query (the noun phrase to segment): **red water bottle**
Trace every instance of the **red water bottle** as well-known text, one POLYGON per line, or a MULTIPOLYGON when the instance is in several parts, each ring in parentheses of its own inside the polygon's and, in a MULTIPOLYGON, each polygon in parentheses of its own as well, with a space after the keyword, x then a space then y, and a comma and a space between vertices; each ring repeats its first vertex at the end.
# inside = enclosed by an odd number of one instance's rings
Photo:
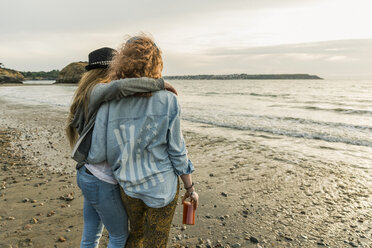
POLYGON ((190 225, 194 225, 195 223, 195 213, 194 204, 191 203, 193 202, 188 201, 184 201, 183 204, 183 224, 190 225))

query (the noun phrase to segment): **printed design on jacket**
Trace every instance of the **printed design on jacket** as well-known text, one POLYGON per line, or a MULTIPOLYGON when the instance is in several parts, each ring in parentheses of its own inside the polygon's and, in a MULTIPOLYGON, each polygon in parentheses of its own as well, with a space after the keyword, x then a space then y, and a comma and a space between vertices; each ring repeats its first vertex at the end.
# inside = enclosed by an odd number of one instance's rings
POLYGON ((137 139, 136 136, 136 125, 126 125, 124 124, 120 125, 120 129, 114 129, 114 132, 116 139, 121 151, 121 166, 119 174, 119 178, 124 181, 125 186, 127 190, 132 191, 134 188, 137 192, 141 188, 147 190, 150 186, 150 181, 152 186, 156 185, 160 182, 164 182, 164 179, 156 164, 153 154, 146 149, 146 148, 156 137, 158 133, 157 129, 158 125, 156 122, 154 125, 148 124, 138 130, 137 139))

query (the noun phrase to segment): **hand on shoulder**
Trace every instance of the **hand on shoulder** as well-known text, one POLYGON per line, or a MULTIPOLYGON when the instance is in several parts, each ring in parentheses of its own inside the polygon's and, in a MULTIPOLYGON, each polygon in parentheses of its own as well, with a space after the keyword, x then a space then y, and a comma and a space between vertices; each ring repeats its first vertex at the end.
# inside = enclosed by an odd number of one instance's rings
POLYGON ((178 96, 178 93, 176 89, 169 83, 165 81, 164 82, 164 89, 173 93, 178 96))

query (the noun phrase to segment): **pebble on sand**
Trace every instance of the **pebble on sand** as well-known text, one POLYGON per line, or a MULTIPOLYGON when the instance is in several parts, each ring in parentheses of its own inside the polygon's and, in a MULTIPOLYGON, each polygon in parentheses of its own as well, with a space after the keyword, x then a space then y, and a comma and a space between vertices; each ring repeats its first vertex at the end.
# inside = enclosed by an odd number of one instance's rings
POLYGON ((66 240, 66 238, 62 236, 58 238, 58 241, 61 242, 65 242, 66 240))
POLYGON ((31 230, 32 226, 31 224, 27 224, 22 228, 25 230, 31 230))
POLYGON ((36 224, 37 222, 38 224, 38 219, 34 218, 33 217, 30 221, 30 223, 36 224))
POLYGON ((259 242, 258 239, 252 236, 251 235, 250 240, 252 243, 258 243, 259 242))
POLYGON ((55 214, 55 211, 52 211, 48 213, 47 216, 48 217, 49 217, 55 214))
POLYGON ((73 192, 70 193, 60 197, 61 200, 70 201, 74 200, 74 196, 73 192))

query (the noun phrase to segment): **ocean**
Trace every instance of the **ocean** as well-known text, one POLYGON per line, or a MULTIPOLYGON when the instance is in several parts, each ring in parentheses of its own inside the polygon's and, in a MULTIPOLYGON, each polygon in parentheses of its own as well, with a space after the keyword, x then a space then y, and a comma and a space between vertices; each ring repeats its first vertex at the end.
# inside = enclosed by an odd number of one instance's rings
MULTIPOLYGON (((177 88, 182 109, 182 120, 193 123, 201 128, 208 126, 222 135, 230 134, 233 139, 245 139, 254 137, 261 143, 275 149, 289 153, 295 153, 302 157, 315 157, 322 161, 342 162, 366 172, 368 177, 372 178, 372 81, 333 80, 206 80, 174 80, 170 82, 177 88)), ((50 85, 51 81, 46 81, 41 84, 34 84, 40 82, 28 82, 23 86, 0 86, 0 98, 6 100, 24 104, 35 105, 44 104, 68 110, 76 85, 50 85)))

